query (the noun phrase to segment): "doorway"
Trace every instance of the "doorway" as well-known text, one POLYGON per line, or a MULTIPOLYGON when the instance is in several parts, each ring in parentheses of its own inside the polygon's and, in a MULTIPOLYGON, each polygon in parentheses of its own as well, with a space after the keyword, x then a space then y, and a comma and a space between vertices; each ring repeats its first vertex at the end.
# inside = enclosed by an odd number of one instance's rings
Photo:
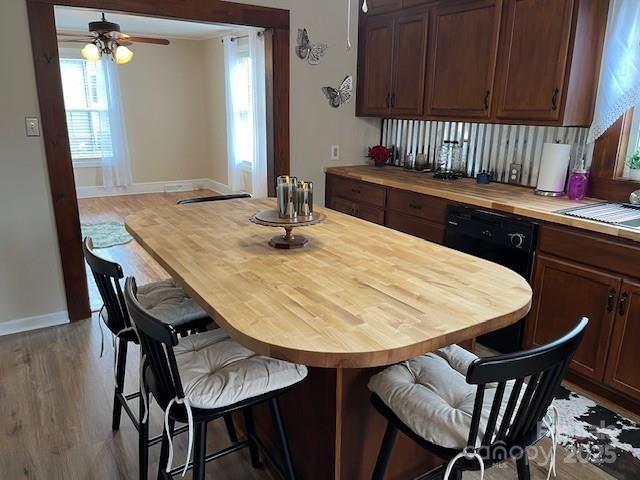
MULTIPOLYGON (((81 244, 80 220, 74 176, 59 63, 60 59, 54 12, 56 0, 27 0, 31 37, 47 161, 69 317, 71 321, 88 318, 90 314, 89 297, 81 244)), ((66 6, 100 9, 153 17, 208 23, 249 26, 264 29, 265 60, 264 65, 267 80, 265 84, 266 141, 268 193, 273 196, 276 176, 289 173, 289 12, 285 10, 238 4, 216 0, 204 3, 197 0, 184 0, 178 3, 165 0, 147 4, 125 0, 65 0, 66 6)))

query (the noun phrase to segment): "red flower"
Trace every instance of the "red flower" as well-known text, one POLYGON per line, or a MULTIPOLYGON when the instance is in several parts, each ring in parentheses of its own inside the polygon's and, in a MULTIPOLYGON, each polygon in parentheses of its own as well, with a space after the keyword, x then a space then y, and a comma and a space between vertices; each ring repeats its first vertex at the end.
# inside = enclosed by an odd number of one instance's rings
POLYGON ((392 154, 392 150, 382 145, 378 145, 369 148, 368 153, 368 158, 370 158, 377 164, 381 164, 386 162, 392 154))

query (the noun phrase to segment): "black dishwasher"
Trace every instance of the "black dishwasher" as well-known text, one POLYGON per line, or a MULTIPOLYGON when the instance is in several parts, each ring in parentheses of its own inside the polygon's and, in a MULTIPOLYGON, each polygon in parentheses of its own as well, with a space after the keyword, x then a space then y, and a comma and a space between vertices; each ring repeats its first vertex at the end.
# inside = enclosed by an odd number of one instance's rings
MULTIPOLYGON (((469 207, 449 205, 447 212, 447 219, 445 235, 445 246, 500 264, 518 273, 530 283, 536 244, 538 225, 532 222, 496 213, 469 207)), ((510 353, 521 349, 524 332, 524 318, 518 323, 477 338, 479 342, 499 352, 510 353)))

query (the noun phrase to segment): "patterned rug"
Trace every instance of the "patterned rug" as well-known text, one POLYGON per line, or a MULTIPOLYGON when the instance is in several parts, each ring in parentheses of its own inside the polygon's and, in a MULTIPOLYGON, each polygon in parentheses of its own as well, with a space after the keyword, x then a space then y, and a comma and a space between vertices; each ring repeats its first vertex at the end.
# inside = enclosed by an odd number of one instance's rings
POLYGON ((83 223, 81 225, 82 237, 90 237, 93 242, 94 248, 99 249, 104 248, 108 248, 113 246, 126 244, 133 239, 129 233, 126 230, 123 223, 117 222, 102 222, 93 224, 83 223))
POLYGON ((569 457, 573 456, 573 460, 587 462, 597 466, 615 478, 621 480, 630 480, 640 478, 640 426, 633 421, 615 413, 576 393, 561 387, 553 403, 560 411, 559 431, 559 443, 570 451, 569 457))

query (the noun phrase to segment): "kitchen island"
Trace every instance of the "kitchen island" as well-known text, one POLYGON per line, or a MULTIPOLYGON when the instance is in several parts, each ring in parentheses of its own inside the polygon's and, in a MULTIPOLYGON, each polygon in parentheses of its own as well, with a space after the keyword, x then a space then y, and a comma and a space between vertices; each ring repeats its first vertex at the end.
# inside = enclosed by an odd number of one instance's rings
MULTIPOLYGON (((220 325, 237 341, 255 352, 310 366, 309 378, 282 399, 283 409, 299 479, 349 479, 370 478, 385 423, 371 408, 366 384, 373 373, 388 365, 510 325, 525 316, 530 307, 532 292, 525 279, 501 266, 330 210, 317 209, 328 216, 325 222, 305 230, 310 244, 299 250, 279 251, 267 245, 274 231, 248 221, 254 212, 275 207, 275 200, 237 200, 222 202, 164 207, 141 212, 126 219, 127 230, 220 325)), ((432 460, 414 444, 402 439, 392 460, 388 479, 416 474, 434 464, 432 460)), ((268 415, 258 415, 258 432, 270 437, 268 415)))

